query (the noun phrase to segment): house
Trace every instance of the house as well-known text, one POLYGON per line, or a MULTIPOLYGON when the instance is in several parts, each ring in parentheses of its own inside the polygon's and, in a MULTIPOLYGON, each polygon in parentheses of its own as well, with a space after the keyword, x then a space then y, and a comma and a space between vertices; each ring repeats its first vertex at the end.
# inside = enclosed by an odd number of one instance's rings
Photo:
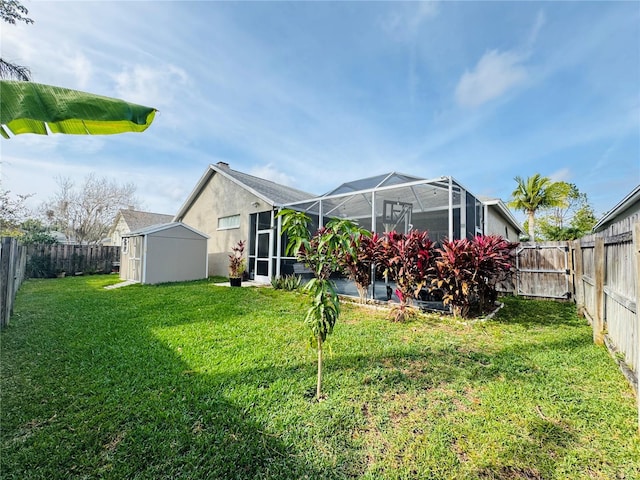
POLYGON ((640 216, 640 185, 638 185, 616 205, 599 220, 593 228, 593 232, 596 233, 606 230, 611 226, 627 218, 634 216, 640 216))
POLYGON ((207 258, 207 244, 208 236, 186 225, 179 223, 165 223, 144 228, 136 231, 123 234, 121 247, 120 278, 124 280, 131 280, 145 284, 152 284, 202 279, 208 277, 207 258))
POLYGON ((296 259, 285 256, 285 243, 280 233, 280 224, 275 215, 280 208, 290 208, 307 213, 311 217, 313 229, 325 224, 328 219, 337 217, 350 219, 368 230, 382 233, 393 230, 407 232, 412 229, 427 230, 434 241, 450 238, 470 237, 480 234, 499 234, 515 242, 523 230, 502 201, 495 199, 482 201, 452 177, 439 177, 430 180, 395 172, 344 183, 320 197, 233 170, 224 162, 209 166, 173 220, 187 224, 209 236, 208 257, 210 275, 227 275, 228 256, 232 246, 240 240, 248 240, 248 274, 255 281, 269 282, 272 277, 294 272, 296 259))
POLYGON ((224 161, 208 167, 185 202, 172 220, 187 224, 209 236, 208 255, 209 275, 228 276, 228 256, 233 246, 240 240, 248 240, 248 273, 253 279, 267 283, 276 273, 272 259, 277 256, 275 250, 278 244, 273 228, 276 224, 274 217, 277 209, 288 203, 299 201, 314 196, 308 193, 234 170, 224 161))
POLYGON ((502 200, 494 198, 481 198, 484 208, 484 215, 483 219, 484 223, 484 234, 489 235, 499 235, 512 242, 518 242, 521 234, 523 234, 524 230, 515 218, 513 214, 502 200))
POLYGON ((103 245, 121 246, 121 240, 124 235, 153 225, 168 223, 172 221, 173 215, 161 214, 134 210, 132 206, 126 209, 122 209, 117 213, 112 226, 108 234, 108 238, 103 240, 103 245))

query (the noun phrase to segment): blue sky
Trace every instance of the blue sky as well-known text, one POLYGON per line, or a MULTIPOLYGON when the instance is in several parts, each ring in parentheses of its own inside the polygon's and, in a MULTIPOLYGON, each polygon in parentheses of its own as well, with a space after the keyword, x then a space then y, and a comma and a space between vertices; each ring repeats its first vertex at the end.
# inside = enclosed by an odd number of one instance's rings
POLYGON ((70 177, 80 183, 89 172, 133 183, 145 209, 161 213, 176 213, 210 162, 226 161, 234 168, 321 195, 343 182, 392 171, 432 178, 450 174, 475 194, 508 199, 515 185, 513 178, 537 173, 575 183, 589 198, 600 216, 640 183, 640 2, 244 2, 24 2, 34 25, 2 26, 2 57, 30 67, 34 81, 83 90, 156 107, 160 113, 145 133, 94 137, 21 135, 0 143, 2 188, 23 194, 33 193, 32 206, 47 199, 57 190, 56 177, 70 177))

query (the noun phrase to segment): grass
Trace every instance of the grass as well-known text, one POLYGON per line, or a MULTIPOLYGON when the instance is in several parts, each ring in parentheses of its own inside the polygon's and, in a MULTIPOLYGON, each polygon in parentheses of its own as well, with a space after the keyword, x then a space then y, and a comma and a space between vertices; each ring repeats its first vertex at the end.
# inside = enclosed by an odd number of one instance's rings
POLYGON ((640 479, 640 450, 634 395, 605 349, 592 345, 590 329, 569 304, 509 299, 494 321, 466 323, 436 316, 423 316, 404 324, 390 323, 382 312, 347 304, 330 340, 324 379, 325 402, 314 403, 315 355, 301 321, 307 300, 300 294, 269 289, 226 289, 206 281, 156 286, 134 286, 106 291, 103 287, 118 280, 110 275, 27 281, 20 290, 10 326, 0 333, 1 353, 0 476, 4 479, 56 478, 321 479, 359 478, 370 479, 640 479))

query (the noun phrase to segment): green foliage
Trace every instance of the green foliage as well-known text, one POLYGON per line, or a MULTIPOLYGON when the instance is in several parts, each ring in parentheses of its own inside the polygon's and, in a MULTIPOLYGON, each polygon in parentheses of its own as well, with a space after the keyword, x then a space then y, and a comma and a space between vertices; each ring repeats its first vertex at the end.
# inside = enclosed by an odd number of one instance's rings
POLYGON ((271 284, 273 288, 279 290, 292 291, 296 291, 300 288, 302 283, 302 278, 298 275, 293 274, 289 275, 285 275, 280 277, 273 277, 271 280, 271 284))
POLYGON ((508 205, 513 208, 526 212, 528 216, 529 237, 532 242, 535 237, 535 214, 540 209, 556 207, 565 208, 567 204, 567 198, 568 192, 566 186, 561 183, 551 181, 548 177, 544 177, 537 173, 532 176, 527 178, 526 180, 519 176, 514 177, 517 185, 511 195, 511 200, 508 205))
POLYGON ((26 265, 26 276, 29 278, 52 278, 56 276, 57 272, 53 268, 50 254, 40 255, 33 254, 29 256, 26 265))
POLYGON ((40 220, 30 219, 21 224, 22 233, 20 237, 21 242, 26 245, 32 245, 39 244, 52 245, 58 243, 56 238, 51 235, 50 231, 40 220))
POLYGON ((640 479, 640 439, 637 432, 637 404, 632 390, 604 348, 593 345, 591 329, 572 304, 505 297, 505 306, 493 321, 465 324, 450 318, 425 315, 403 324, 389 322, 382 311, 342 304, 339 334, 332 336, 330 398, 320 403, 311 402, 314 370, 305 332, 298 327, 306 309, 298 294, 268 289, 229 289, 203 281, 153 286, 137 285, 106 291, 103 287, 120 281, 114 275, 26 281, 19 291, 10 325, 0 333, 0 468, 2 479, 247 479, 317 480, 482 479, 640 479))
POLYGON ((557 241, 572 240, 579 238, 591 232, 593 227, 597 221, 593 210, 590 205, 586 194, 579 191, 576 185, 564 182, 556 182, 557 187, 562 193, 566 195, 566 202, 563 206, 546 208, 542 209, 542 214, 536 222, 536 235, 545 240, 557 241))
POLYGON ((311 300, 311 304, 305 316, 305 324, 311 329, 310 343, 317 348, 321 348, 321 345, 332 332, 340 313, 340 302, 335 287, 329 279, 313 278, 304 287, 304 291, 310 294, 311 300))

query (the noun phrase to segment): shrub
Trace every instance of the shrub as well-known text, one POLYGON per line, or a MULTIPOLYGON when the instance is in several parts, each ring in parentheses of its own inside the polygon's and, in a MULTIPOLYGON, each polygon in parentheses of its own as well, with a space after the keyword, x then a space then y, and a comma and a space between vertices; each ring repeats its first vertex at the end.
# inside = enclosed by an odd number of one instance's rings
POLYGON ((432 281, 432 286, 442 290, 444 305, 450 305, 454 314, 465 317, 469 316, 472 307, 476 306, 480 314, 484 312, 485 307, 493 305, 497 297, 496 284, 505 278, 512 268, 511 255, 517 244, 511 243, 499 236, 476 236, 473 240, 463 239, 443 242, 442 247, 436 251, 439 255, 435 262, 436 277, 432 281))
POLYGON ((271 284, 274 289, 289 291, 295 291, 299 289, 301 285, 302 281, 301 277, 298 275, 292 274, 279 277, 273 277, 271 280, 271 284))

